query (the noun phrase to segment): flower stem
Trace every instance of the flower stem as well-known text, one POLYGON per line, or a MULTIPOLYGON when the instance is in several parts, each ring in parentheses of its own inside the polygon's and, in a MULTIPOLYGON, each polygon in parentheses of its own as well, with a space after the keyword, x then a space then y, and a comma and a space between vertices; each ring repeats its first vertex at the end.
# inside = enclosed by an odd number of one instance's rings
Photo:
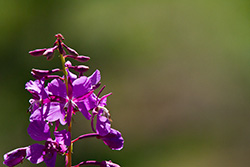
POLYGON ((88 133, 90 134, 85 134, 80 136, 77 138, 73 140, 72 139, 72 143, 73 143, 79 140, 80 139, 82 139, 92 137, 97 137, 100 135, 96 133, 88 133))
MULTIPOLYGON (((64 79, 66 87, 67 93, 67 95, 69 95, 68 86, 68 74, 65 67, 65 59, 63 55, 61 54, 60 53, 60 57, 62 65, 62 70, 64 74, 64 79)), ((67 167, 71 167, 72 161, 72 145, 70 145, 68 149, 68 155, 67 153, 68 158, 68 162, 67 167)), ((68 126, 68 131, 71 135, 71 131, 72 125, 71 120, 68 126)))
POLYGON ((96 166, 97 166, 97 165, 101 167, 104 167, 104 164, 102 162, 94 161, 84 161, 75 166, 73 167, 86 166, 84 165, 89 166, 93 166, 91 165, 96 166))

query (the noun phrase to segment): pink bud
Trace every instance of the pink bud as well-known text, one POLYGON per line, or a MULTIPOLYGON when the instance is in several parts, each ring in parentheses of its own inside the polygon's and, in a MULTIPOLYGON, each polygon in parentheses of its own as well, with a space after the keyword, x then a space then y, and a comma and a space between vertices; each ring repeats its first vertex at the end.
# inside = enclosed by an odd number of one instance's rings
POLYGON ((77 56, 69 55, 64 56, 67 57, 72 58, 80 62, 85 62, 89 60, 90 58, 91 57, 83 56, 77 56))
POLYGON ((56 50, 58 46, 57 45, 51 48, 48 48, 43 54, 46 58, 47 56, 47 60, 51 60, 52 59, 54 54, 53 54, 55 50, 55 48, 56 50))
POLYGON ((42 56, 43 54, 47 49, 45 48, 43 49, 37 49, 29 52, 30 55, 35 56, 42 56))
POLYGON ((78 56, 79 54, 73 49, 69 47, 63 43, 62 45, 65 47, 69 54, 73 55, 74 56, 78 56))

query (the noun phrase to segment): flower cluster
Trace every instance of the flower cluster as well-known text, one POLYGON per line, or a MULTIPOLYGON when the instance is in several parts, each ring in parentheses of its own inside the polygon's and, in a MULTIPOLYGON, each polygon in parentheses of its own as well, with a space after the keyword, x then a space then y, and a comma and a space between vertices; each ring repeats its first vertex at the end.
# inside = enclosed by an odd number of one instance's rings
MULTIPOLYGON (((108 97, 112 93, 99 97, 105 87, 104 85, 96 95, 94 91, 99 88, 101 84, 100 82, 101 78, 100 71, 96 70, 91 76, 84 76, 84 74, 89 68, 89 67, 82 65, 73 66, 70 61, 65 61, 66 58, 72 59, 81 62, 85 62, 89 60, 89 57, 80 55, 73 49, 69 47, 63 42, 64 38, 61 34, 57 34, 55 43, 51 48, 37 49, 29 52, 30 55, 35 56, 44 56, 50 61, 58 50, 58 52, 62 63, 62 69, 42 70, 33 68, 31 73, 35 80, 31 80, 25 84, 25 89, 31 93, 32 97, 29 101, 30 105, 28 109, 30 115, 29 119, 30 123, 27 131, 32 139, 40 142, 44 141, 42 145, 37 143, 26 147, 19 148, 5 154, 3 164, 11 167, 20 163, 25 159, 29 160, 31 163, 38 164, 43 162, 49 167, 55 167, 57 154, 65 155, 65 166, 71 167, 72 161, 72 146, 74 142, 85 138, 94 137, 101 140, 112 150, 119 150, 123 148, 124 141, 120 132, 112 128, 111 125, 110 113, 106 107, 108 97), (84 134, 74 139, 71 138, 72 118, 76 112, 80 112, 89 122, 93 132, 86 134, 84 134), (60 125, 67 128, 58 131, 60 125), (63 76, 57 74, 62 72, 63 76), (54 127, 52 131, 52 126, 54 127)), ((96 165, 102 167, 119 167, 119 165, 109 161, 104 161, 100 162, 87 160, 80 163, 74 167, 89 165, 96 165)))

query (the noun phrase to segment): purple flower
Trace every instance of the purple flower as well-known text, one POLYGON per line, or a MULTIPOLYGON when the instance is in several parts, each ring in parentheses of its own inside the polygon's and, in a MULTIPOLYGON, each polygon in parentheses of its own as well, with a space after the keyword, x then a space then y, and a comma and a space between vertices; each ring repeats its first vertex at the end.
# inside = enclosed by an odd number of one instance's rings
POLYGON ((3 164, 8 165, 6 166, 12 167, 22 162, 23 160, 26 156, 27 149, 30 149, 27 147, 22 147, 24 148, 19 148, 12 151, 4 155, 4 160, 3 164))
POLYGON ((29 111, 32 112, 38 108, 44 103, 48 101, 48 96, 46 90, 44 88, 44 81, 42 78, 41 80, 37 80, 33 81, 31 80, 25 84, 25 89, 29 91, 32 95, 33 97, 34 98, 29 100, 30 104, 29 111))
POLYGON ((68 96, 67 93, 66 86, 64 82, 58 79, 55 79, 51 81, 48 85, 48 89, 49 95, 52 100, 52 101, 56 101, 60 103, 57 104, 64 105, 63 109, 68 109, 67 116, 67 122, 69 122, 71 118, 72 113, 79 111, 89 120, 91 118, 91 114, 88 111, 94 108, 96 103, 96 99, 91 96, 90 96, 93 92, 93 80, 94 76, 89 78, 85 76, 81 76, 80 78, 75 78, 76 76, 71 73, 69 73, 68 82, 69 80, 68 91, 68 96))
POLYGON ((45 145, 37 144, 35 144, 31 145, 27 151, 27 155, 26 158, 31 162, 35 164, 36 164, 40 163, 44 161, 48 167, 55 167, 55 165, 57 153, 62 154, 64 154, 67 150, 67 145, 68 147, 71 143, 71 137, 70 133, 65 130, 65 129, 61 131, 56 131, 54 132, 55 140, 51 139, 49 125, 44 121, 34 121, 32 122, 31 122, 28 128, 28 133, 32 139, 36 140, 37 141, 41 141, 45 140, 45 145))

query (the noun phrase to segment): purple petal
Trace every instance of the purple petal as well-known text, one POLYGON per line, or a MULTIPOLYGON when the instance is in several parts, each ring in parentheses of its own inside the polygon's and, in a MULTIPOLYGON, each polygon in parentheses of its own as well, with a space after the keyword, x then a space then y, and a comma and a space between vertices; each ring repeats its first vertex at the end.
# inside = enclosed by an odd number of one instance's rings
POLYGON ((86 94, 90 91, 91 87, 91 83, 86 76, 83 76, 79 78, 75 80, 74 80, 72 84, 73 84, 73 97, 76 98, 80 97, 86 94))
POLYGON ((33 81, 31 80, 25 84, 25 89, 27 90, 33 95, 34 99, 38 99, 39 100, 40 98, 44 99, 48 97, 46 92, 44 88, 44 80, 37 80, 33 81))
POLYGON ((45 147, 44 145, 38 144, 34 144, 29 147, 30 148, 27 152, 27 156, 26 159, 27 159, 32 163, 37 164, 41 163, 44 159, 43 160, 43 155, 45 147))
POLYGON ((100 110, 99 111, 97 117, 96 128, 96 132, 101 136, 106 136, 109 132, 110 134, 111 129, 111 125, 110 122, 107 117, 101 115, 103 111, 102 109, 100 110))
POLYGON ((109 134, 105 136, 100 136, 100 137, 107 146, 113 150, 121 150, 123 148, 124 140, 122 137, 120 132, 116 130, 111 128, 111 130, 109 134))
POLYGON ((43 49, 37 49, 29 52, 30 55, 35 56, 42 56, 43 54, 47 49, 45 48, 43 49))
POLYGON ((68 132, 65 128, 64 130, 58 131, 54 131, 54 133, 55 139, 57 143, 69 146, 71 143, 71 136, 70 132, 68 132))
POLYGON ((68 75, 68 76, 72 81, 73 82, 76 78, 77 80, 77 75, 76 75, 68 70, 67 69, 68 75))
POLYGON ((3 164, 4 164, 10 167, 14 166, 22 162, 23 160, 26 156, 26 152, 28 148, 29 147, 22 147, 24 148, 19 148, 5 154, 4 156, 4 160, 3 164))
POLYGON ((66 98, 67 94, 66 87, 65 83, 59 79, 55 79, 53 80, 49 83, 48 84, 47 88, 48 90, 51 94, 52 95, 60 96, 61 97, 66 98))
MULTIPOLYGON (((91 110, 96 107, 97 102, 95 101, 98 99, 94 98, 93 94, 91 94, 91 95, 84 99, 80 101, 74 102, 76 103, 78 107, 80 112, 86 117, 86 119, 90 120, 91 116, 91 114, 87 111, 91 110)), ((77 98, 76 100, 78 100, 77 98)))
POLYGON ((91 114, 87 111, 89 111, 87 107, 87 105, 84 105, 86 104, 82 101, 83 102, 76 102, 77 106, 78 106, 79 110, 87 120, 90 120, 91 116, 91 114))
POLYGON ((58 120, 59 120, 62 125, 65 125, 66 124, 65 120, 65 116, 66 114, 64 108, 64 104, 61 104, 57 102, 50 102, 52 103, 48 103, 44 105, 44 109, 43 111, 45 119, 46 120, 49 122, 54 122, 58 120))
POLYGON ((31 123, 33 121, 45 121, 45 120, 49 122, 54 122, 58 120, 59 120, 62 125, 64 125, 66 124, 65 117, 66 114, 64 108, 64 104, 61 104, 57 102, 50 102, 45 104, 41 107, 37 109, 31 114, 30 119, 31 123))
POLYGON ((57 154, 56 152, 48 152, 44 157, 44 162, 46 163, 47 167, 55 167, 56 160, 57 154))
POLYGON ((46 139, 50 138, 50 129, 48 124, 44 121, 40 121, 34 120, 36 121, 31 122, 28 128, 28 133, 33 140, 39 141, 48 140, 46 139))
POLYGON ((92 75, 88 77, 91 82, 92 85, 95 85, 99 83, 101 79, 100 71, 98 70, 96 70, 92 75))

